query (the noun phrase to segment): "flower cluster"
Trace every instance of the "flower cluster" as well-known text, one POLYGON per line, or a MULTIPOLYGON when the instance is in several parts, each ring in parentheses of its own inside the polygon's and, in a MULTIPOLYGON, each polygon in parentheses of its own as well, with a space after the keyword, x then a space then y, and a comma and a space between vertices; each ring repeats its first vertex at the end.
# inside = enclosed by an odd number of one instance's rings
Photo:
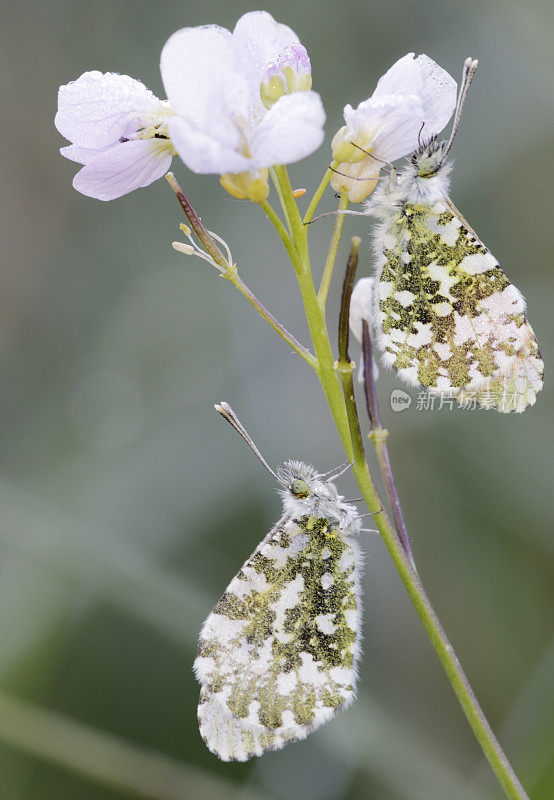
MULTIPOLYGON (((232 32, 215 25, 181 29, 171 36, 162 50, 160 68, 167 99, 160 100, 136 78, 112 73, 86 72, 74 81, 60 88, 55 123, 60 133, 72 143, 60 149, 64 156, 82 165, 72 185, 84 195, 109 201, 154 181, 166 173, 175 154, 194 172, 219 174, 223 187, 236 198, 262 202, 269 196, 268 172, 271 167, 295 162, 313 153, 323 143, 325 115, 320 97, 312 88, 311 63, 306 49, 290 28, 275 21, 269 13, 257 10, 241 16, 232 32)), ((429 57, 408 55, 398 61, 379 81, 373 96, 354 109, 348 104, 344 110, 345 124, 333 138, 333 187, 358 202, 373 189, 380 167, 413 151, 422 128, 427 138, 443 129, 453 112, 457 83, 429 57)))
POLYGON ((176 153, 193 172, 219 174, 223 185, 234 197, 262 201, 268 195, 268 168, 276 164, 292 163, 314 152, 323 141, 324 110, 319 95, 311 90, 311 69, 307 52, 291 29, 275 21, 267 12, 249 12, 239 20, 233 32, 214 25, 179 30, 170 37, 162 50, 160 68, 168 100, 160 101, 142 83, 124 75, 89 72, 60 89, 55 126, 73 144, 61 150, 65 156, 84 165, 75 178, 74 185, 81 193, 107 201, 154 181, 166 172, 176 153))

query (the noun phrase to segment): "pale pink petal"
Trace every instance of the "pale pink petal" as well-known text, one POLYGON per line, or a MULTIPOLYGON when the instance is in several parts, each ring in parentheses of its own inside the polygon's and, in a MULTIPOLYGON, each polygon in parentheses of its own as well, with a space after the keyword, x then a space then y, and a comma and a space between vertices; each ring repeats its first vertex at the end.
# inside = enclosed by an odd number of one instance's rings
POLYGON ((161 103, 141 82, 126 75, 91 71, 83 74, 76 80, 60 87, 58 97, 58 109, 55 119, 55 124, 59 132, 70 141, 83 148, 100 149, 110 146, 132 130, 152 123, 152 118, 159 114, 161 103))
POLYGON ((71 145, 60 148, 60 153, 65 157, 72 161, 85 165, 98 156, 99 150, 85 148, 74 145, 71 145))
POLYGON ((138 188, 147 186, 166 173, 172 160, 171 148, 166 144, 154 139, 145 139, 116 144, 109 148, 100 152, 77 173, 73 181, 73 187, 84 195, 106 201, 117 198, 138 188))
POLYGON ((375 102, 373 113, 378 132, 373 140, 371 154, 385 162, 391 162, 404 156, 417 148, 419 135, 422 128, 422 108, 421 103, 417 98, 398 96, 394 97, 385 97, 375 102))
POLYGON ((162 50, 160 68, 165 88, 173 111, 187 122, 190 127, 226 146, 235 148, 239 145, 240 137, 234 120, 242 117, 246 119, 248 111, 248 86, 245 78, 240 74, 236 50, 230 32, 216 26, 197 28, 185 28, 174 33, 168 40, 162 50))
POLYGON ((253 164, 258 167, 292 163, 309 155, 321 145, 324 137, 323 127, 325 120, 325 114, 321 100, 317 93, 310 91, 302 91, 281 97, 269 110, 251 137, 250 144, 253 164))
POLYGON ((246 171, 252 168, 252 162, 231 146, 192 126, 189 121, 182 117, 175 116, 168 119, 168 132, 175 148, 183 161, 193 172, 205 174, 216 173, 216 174, 235 173, 246 171))

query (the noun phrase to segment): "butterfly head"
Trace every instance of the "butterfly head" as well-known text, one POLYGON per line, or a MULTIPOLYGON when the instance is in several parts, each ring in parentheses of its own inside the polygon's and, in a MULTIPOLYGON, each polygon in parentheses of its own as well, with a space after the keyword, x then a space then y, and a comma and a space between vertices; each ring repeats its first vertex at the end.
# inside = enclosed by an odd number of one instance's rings
POLYGON ((334 483, 326 479, 311 466, 299 461, 284 461, 278 469, 276 475, 283 488, 280 493, 283 499, 286 512, 296 517, 307 515, 318 517, 326 517, 334 522, 342 529, 348 529, 353 533, 355 526, 359 527, 359 517, 355 508, 351 505, 347 504, 339 494, 334 483))
POLYGON ((320 476, 314 468, 302 462, 293 460, 286 461, 278 468, 276 473, 278 481, 283 487, 283 495, 298 501, 307 501, 316 494, 325 485, 319 479, 320 476))
POLYGON ((292 495, 296 498, 303 499, 309 497, 310 493, 309 487, 307 483, 304 479, 300 478, 294 478, 288 488, 292 495))
POLYGON ((413 153, 411 158, 412 164, 415 168, 417 177, 424 179, 433 177, 440 171, 444 163, 446 155, 446 143, 433 138, 429 143, 423 144, 413 153))

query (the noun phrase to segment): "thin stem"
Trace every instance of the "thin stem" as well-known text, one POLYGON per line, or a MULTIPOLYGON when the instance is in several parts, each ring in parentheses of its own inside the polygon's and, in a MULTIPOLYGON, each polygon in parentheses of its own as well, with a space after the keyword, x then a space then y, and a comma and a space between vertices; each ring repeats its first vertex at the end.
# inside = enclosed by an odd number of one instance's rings
POLYGON ((234 789, 232 784, 142 746, 129 743, 110 733, 98 730, 51 711, 46 710, 0 693, 0 740, 10 746, 51 763, 64 767, 75 773, 105 786, 145 800, 187 800, 192 797, 226 798, 233 797, 242 800, 262 800, 259 794, 246 790, 234 789))
POLYGON ((300 259, 298 264, 293 264, 303 301, 317 362, 316 370, 326 397, 344 448, 349 460, 352 460, 352 450, 347 416, 342 401, 342 392, 335 367, 333 354, 326 326, 325 313, 318 301, 310 269, 309 254, 307 239, 307 229, 304 225, 293 197, 288 174, 284 166, 274 168, 283 193, 284 201, 289 213, 295 247, 300 259))
MULTIPOLYGON (((323 308, 325 306, 331 281, 337 253, 345 217, 342 213, 336 214, 332 237, 319 289, 318 294, 318 301, 323 308)), ((349 202, 347 194, 343 193, 340 198, 338 210, 343 212, 348 208, 349 202)))
POLYGON ((259 313, 268 323, 291 347, 300 356, 313 368, 317 369, 317 362, 313 355, 297 341, 295 337, 285 328, 257 298, 249 288, 242 280, 235 269, 228 269, 222 276, 231 282, 252 305, 256 308, 259 313))
POLYGON ((401 506, 396 488, 386 442, 389 433, 382 425, 380 418, 378 402, 374 377, 373 364, 372 344, 369 328, 367 321, 362 320, 362 346, 364 373, 364 385, 367 408, 371 426, 369 437, 374 445, 389 502, 398 534, 403 546, 415 569, 415 564, 401 506))
POLYGON ((342 291, 338 331, 339 369, 343 368, 352 373, 353 366, 348 352, 349 342, 349 326, 350 304, 358 262, 358 256, 361 239, 356 236, 351 238, 351 248, 348 260, 343 284, 342 291))
POLYGON ((263 201, 258 204, 263 210, 276 229, 277 232, 286 249, 290 259, 293 264, 298 261, 298 255, 295 250, 290 237, 285 228, 281 220, 271 205, 267 201, 263 201))
POLYGON ((287 210, 285 205, 282 191, 275 171, 275 167, 270 167, 270 173, 271 179, 278 196, 280 203, 282 209, 285 215, 286 220, 289 232, 291 232, 291 226, 287 210))
POLYGON ((311 222, 314 213, 333 174, 332 170, 328 168, 309 205, 303 220, 303 224, 307 225, 311 222))
POLYGON ((292 239, 298 251, 300 242, 305 246, 301 249, 306 249, 307 235, 298 207, 297 203, 293 196, 291 184, 286 167, 282 165, 274 166, 274 172, 281 190, 281 196, 284 210, 290 223, 292 239))
MULTIPOLYGON (((343 284, 339 317, 338 334, 338 342, 339 358, 336 366, 340 376, 352 445, 355 450, 357 442, 362 445, 358 450, 359 459, 356 459, 352 469, 356 471, 365 465, 366 471, 369 474, 363 446, 362 437, 356 406, 352 373, 355 366, 349 356, 349 314, 351 298, 357 268, 359 247, 361 241, 359 237, 353 237, 343 284)), ((379 500, 375 486, 372 486, 372 504, 375 499, 379 500)))

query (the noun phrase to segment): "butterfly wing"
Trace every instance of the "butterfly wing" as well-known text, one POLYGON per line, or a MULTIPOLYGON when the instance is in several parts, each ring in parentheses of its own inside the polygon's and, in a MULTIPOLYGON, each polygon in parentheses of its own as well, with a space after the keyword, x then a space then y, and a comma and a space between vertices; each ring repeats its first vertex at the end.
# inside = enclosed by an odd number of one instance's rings
POLYGON ((285 515, 239 571, 205 622, 201 632, 194 672, 202 686, 198 712, 201 734, 210 750, 224 760, 246 760, 267 750, 280 748, 289 741, 301 739, 331 717, 354 698, 359 641, 359 553, 356 542, 351 542, 325 518, 304 517, 296 521, 285 515))
POLYGON ((504 412, 521 411, 533 404, 542 386, 543 364, 534 333, 525 316, 525 303, 521 294, 510 282, 495 259, 448 199, 431 205, 406 204, 386 224, 380 235, 379 262, 380 275, 376 311, 380 326, 377 338, 386 364, 396 369, 401 377, 412 385, 420 384, 433 391, 449 393, 463 401, 473 397, 477 404, 504 412))

